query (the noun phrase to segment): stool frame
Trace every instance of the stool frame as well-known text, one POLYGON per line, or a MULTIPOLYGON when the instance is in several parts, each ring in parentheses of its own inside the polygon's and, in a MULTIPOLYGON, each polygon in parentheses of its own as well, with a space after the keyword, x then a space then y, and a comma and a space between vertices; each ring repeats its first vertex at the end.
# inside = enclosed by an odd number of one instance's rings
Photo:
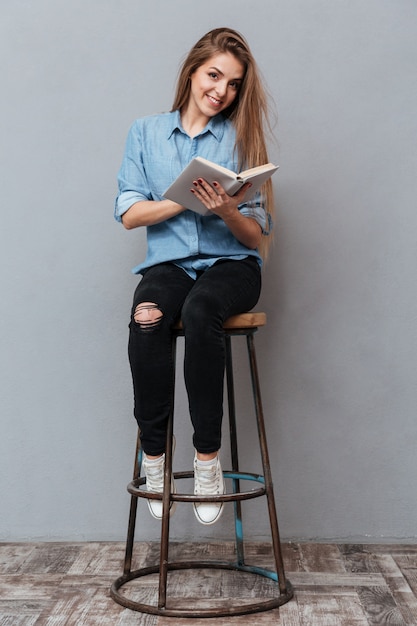
MULTIPOLYGON (((142 456, 139 434, 137 440, 133 478, 127 488, 131 496, 129 520, 123 574, 113 582, 110 592, 111 597, 122 606, 140 612, 171 617, 216 617, 247 614, 274 609, 288 602, 293 596, 293 589, 285 574, 278 525, 261 397, 254 341, 254 333, 267 322, 265 313, 248 313, 231 317, 224 324, 226 356, 226 379, 232 471, 223 471, 224 477, 232 480, 233 493, 209 497, 180 493, 171 494, 173 417, 174 405, 174 396, 171 405, 171 412, 167 428, 167 443, 165 455, 164 490, 162 494, 148 492, 142 488, 146 483, 146 478, 140 476, 142 456), (169 561, 169 541, 170 507, 172 502, 234 502, 236 562, 211 560, 169 561), (244 572, 265 577, 277 583, 277 596, 261 601, 234 606, 216 606, 209 608, 186 608, 170 607, 167 592, 168 572, 186 569, 222 569, 244 572), (262 465, 263 475, 239 471, 239 467, 231 336, 246 335, 248 357, 262 465), (268 508, 275 571, 245 564, 242 513, 241 501, 251 499, 266 495, 268 508), (132 570, 132 562, 138 501, 138 497, 163 500, 163 514, 161 522, 160 558, 159 565, 132 570), (158 604, 141 603, 121 593, 121 588, 131 581, 152 574, 159 574, 158 604), (241 491, 240 480, 258 483, 257 487, 248 491, 241 491)), ((177 338, 185 335, 180 321, 174 328, 172 339, 172 355, 174 366, 173 397, 175 384, 176 345, 177 338)), ((173 473, 175 480, 194 477, 194 471, 173 473)))

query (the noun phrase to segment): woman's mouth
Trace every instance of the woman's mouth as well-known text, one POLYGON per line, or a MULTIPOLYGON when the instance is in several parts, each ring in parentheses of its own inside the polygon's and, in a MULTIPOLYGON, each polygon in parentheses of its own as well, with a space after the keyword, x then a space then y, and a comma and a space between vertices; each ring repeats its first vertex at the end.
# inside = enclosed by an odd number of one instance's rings
POLYGON ((212 105, 217 107, 221 105, 221 100, 217 99, 210 95, 207 95, 207 97, 211 103, 212 105))

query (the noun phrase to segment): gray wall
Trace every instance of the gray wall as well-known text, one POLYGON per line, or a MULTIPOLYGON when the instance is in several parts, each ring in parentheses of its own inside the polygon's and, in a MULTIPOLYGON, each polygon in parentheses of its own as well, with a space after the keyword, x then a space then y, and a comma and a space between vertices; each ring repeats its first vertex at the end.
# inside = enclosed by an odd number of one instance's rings
MULTIPOLYGON (((282 537, 286 538, 398 540, 417 538, 416 460, 417 338, 416 256, 417 4, 412 0, 212 0, 209 5, 191 0, 89 0, 4 0, 0 9, 2 85, 1 112, 1 340, 0 539, 112 540, 125 538, 128 508, 126 484, 130 479, 136 430, 131 414, 131 386, 126 354, 128 313, 136 279, 129 271, 144 255, 144 233, 123 231, 112 218, 117 173, 129 124, 140 115, 169 109, 179 61, 199 36, 214 26, 229 25, 242 31, 251 43, 278 109, 277 142, 270 156, 282 166, 275 180, 278 208, 275 248, 265 272, 260 308, 267 312, 270 324, 256 336, 282 537)), ((240 421, 245 469, 259 466, 252 449, 252 425, 243 347, 238 343, 240 421)), ((185 504, 172 518, 174 537, 227 536, 230 530, 230 514, 209 532, 198 524, 185 504)), ((193 454, 184 390, 179 379, 176 469, 189 469, 193 454)), ((263 502, 248 503, 248 536, 265 536, 263 502)), ((143 507, 141 538, 156 537, 157 529, 143 507)))

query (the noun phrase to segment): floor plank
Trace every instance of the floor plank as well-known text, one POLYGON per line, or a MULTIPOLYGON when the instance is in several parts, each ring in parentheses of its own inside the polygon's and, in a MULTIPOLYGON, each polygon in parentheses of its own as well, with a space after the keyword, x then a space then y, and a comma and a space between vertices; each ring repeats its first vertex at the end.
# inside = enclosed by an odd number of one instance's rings
MULTIPOLYGON (((286 543, 282 546, 286 573, 295 590, 294 599, 280 608, 252 615, 216 618, 176 618, 138 613, 120 606, 111 599, 109 591, 112 582, 122 573, 125 545, 120 542, 74 543, 0 543, 0 626, 167 626, 209 626, 213 624, 227 626, 271 625, 284 626, 417 626, 417 545, 377 544, 286 543)), ((230 570, 202 569, 171 571, 168 580, 168 595, 171 606, 211 606, 215 603, 245 603, 276 596, 276 584, 267 578, 230 570)), ((170 549, 170 560, 216 559, 234 560, 234 543, 217 541, 212 543, 173 543, 170 549)), ((158 581, 156 575, 129 583, 128 595, 143 602, 155 602, 158 594, 158 581)), ((273 559, 270 544, 250 541, 245 545, 246 563, 272 569, 273 559)), ((158 563, 158 543, 140 542, 134 548, 134 568, 158 563)))

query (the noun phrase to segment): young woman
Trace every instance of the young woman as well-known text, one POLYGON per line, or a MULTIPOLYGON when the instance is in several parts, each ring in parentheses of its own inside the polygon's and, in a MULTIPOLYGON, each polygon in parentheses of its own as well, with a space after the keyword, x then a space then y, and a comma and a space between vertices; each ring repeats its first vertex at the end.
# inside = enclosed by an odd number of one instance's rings
MULTIPOLYGON (((134 413, 140 430, 147 490, 162 492, 165 456, 166 430, 172 391, 171 328, 181 316, 185 334, 184 374, 193 429, 195 493, 208 496, 224 493, 224 482, 218 453, 221 446, 221 433, 225 352, 222 325, 227 317, 252 309, 258 300, 261 286, 261 251, 266 249, 273 208, 272 188, 269 181, 250 204, 241 203, 246 187, 233 197, 228 196, 217 181, 195 180, 191 191, 211 213, 204 217, 163 197, 163 193, 195 156, 201 156, 235 171, 268 163, 264 127, 268 120, 266 98, 255 61, 245 40, 237 31, 220 27, 204 35, 190 51, 181 69, 171 112, 138 119, 130 129, 119 177, 119 194, 116 201, 115 216, 127 230, 146 226, 148 247, 146 259, 132 271, 143 276, 135 292, 130 323, 129 356, 134 388, 134 413)), ((213 524, 222 512, 222 503, 204 502, 193 505, 196 516, 202 524, 213 524)), ((157 519, 162 518, 162 501, 148 500, 150 512, 157 519)))

